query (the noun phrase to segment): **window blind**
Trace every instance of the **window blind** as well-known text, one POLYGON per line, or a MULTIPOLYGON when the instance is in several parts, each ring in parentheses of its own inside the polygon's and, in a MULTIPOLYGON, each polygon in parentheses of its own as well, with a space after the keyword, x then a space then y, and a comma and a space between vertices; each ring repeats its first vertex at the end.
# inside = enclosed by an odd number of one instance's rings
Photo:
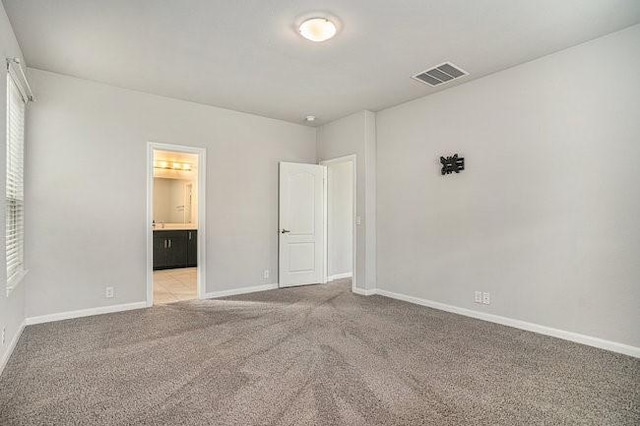
POLYGON ((9 290, 16 286, 24 271, 24 143, 25 101, 16 83, 10 73, 7 73, 7 132, 6 171, 6 251, 7 273, 7 286, 9 290))

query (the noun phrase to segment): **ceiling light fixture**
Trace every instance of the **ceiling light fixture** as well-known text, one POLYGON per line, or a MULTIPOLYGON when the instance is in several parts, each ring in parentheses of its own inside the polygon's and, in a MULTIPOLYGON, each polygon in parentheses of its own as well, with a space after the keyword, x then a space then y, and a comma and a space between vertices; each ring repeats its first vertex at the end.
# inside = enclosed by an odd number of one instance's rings
POLYGON ((335 24, 326 18, 317 18, 306 19, 299 27, 299 31, 302 36, 310 41, 321 42, 328 40, 335 36, 337 30, 335 24))
POLYGON ((317 118, 313 115, 309 115, 305 117, 305 121, 308 122, 314 122, 316 119, 317 118))
POLYGON ((171 162, 165 161, 158 161, 154 163, 154 168, 159 169, 171 170, 186 171, 191 171, 192 166, 188 163, 171 162))

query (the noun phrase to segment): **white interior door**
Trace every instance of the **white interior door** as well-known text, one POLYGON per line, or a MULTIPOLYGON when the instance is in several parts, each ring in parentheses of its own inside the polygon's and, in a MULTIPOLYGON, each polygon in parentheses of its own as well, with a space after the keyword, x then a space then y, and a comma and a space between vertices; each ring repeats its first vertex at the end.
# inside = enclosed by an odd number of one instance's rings
POLYGON ((318 165, 280 162, 279 233, 279 283, 281 287, 319 283, 324 282, 325 243, 324 238, 324 190, 326 167, 318 165))

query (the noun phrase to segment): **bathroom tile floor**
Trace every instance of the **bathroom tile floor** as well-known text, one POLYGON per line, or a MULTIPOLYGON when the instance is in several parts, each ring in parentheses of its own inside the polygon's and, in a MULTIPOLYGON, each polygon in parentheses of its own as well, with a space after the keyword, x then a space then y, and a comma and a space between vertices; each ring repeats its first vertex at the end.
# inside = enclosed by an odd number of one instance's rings
POLYGON ((197 268, 183 268, 154 271, 154 304, 164 304, 193 299, 197 299, 197 268))

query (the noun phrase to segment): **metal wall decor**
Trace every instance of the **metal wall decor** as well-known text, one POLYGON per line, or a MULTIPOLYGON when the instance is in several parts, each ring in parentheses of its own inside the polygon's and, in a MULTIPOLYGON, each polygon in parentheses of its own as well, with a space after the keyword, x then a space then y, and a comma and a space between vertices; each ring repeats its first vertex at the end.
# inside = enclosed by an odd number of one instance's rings
POLYGON ((464 157, 458 157, 458 154, 454 154, 453 156, 444 157, 440 156, 440 163, 442 164, 441 175, 451 174, 453 172, 458 173, 464 169, 464 157))

